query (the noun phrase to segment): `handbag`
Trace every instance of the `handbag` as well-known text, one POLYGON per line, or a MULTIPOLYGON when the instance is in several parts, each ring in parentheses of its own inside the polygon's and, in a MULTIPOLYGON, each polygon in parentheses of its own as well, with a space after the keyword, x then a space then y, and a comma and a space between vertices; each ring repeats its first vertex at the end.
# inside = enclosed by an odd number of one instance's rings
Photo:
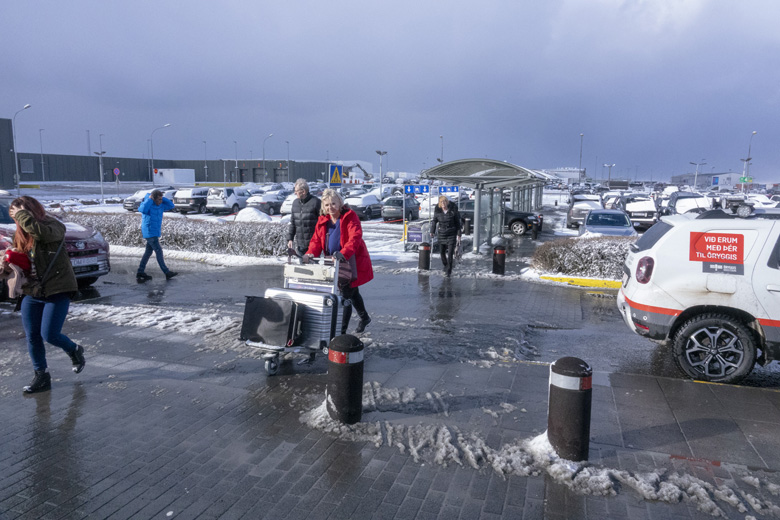
POLYGON ((54 255, 50 261, 45 272, 40 278, 31 280, 27 285, 27 289, 32 297, 38 299, 45 299, 45 281, 47 280, 56 259, 64 246, 65 240, 63 239, 54 255))
POLYGON ((356 259, 355 255, 353 255, 344 262, 339 263, 338 283, 339 287, 344 287, 349 285, 353 282, 357 280, 357 272, 356 259))

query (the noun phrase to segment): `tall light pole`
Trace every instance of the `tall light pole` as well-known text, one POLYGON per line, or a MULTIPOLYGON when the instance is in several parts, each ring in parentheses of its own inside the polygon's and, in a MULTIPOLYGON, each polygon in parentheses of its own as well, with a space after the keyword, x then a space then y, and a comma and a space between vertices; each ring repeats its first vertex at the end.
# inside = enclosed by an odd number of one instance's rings
POLYGON ((13 144, 14 152, 15 174, 15 178, 17 189, 17 196, 20 196, 20 179, 18 163, 17 150, 15 131, 15 117, 21 112, 31 107, 31 104, 26 104, 23 108, 17 111, 14 115, 12 119, 12 126, 13 144))
POLYGON ((615 166, 615 164, 608 164, 606 163, 602 166, 607 167, 608 167, 608 175, 607 188, 611 187, 610 186, 611 176, 611 168, 615 166))
POLYGON ((101 204, 104 204, 103 178, 103 156, 106 152, 102 149, 102 136, 105 134, 99 134, 99 140, 100 152, 94 152, 99 158, 99 170, 100 174, 99 179, 100 179, 101 197, 101 204))
POLYGON ((268 139, 273 136, 273 133, 270 133, 263 141, 263 156, 262 163, 263 167, 264 183, 267 179, 267 175, 265 161, 265 144, 268 139))
POLYGON ((42 133, 45 129, 39 129, 40 152, 41 156, 42 179, 45 183, 45 176, 44 163, 43 152, 42 137, 42 133))
POLYGON ((235 154, 235 164, 236 180, 238 180, 238 163, 237 159, 238 155, 237 148, 237 141, 234 140, 235 154))
MULTIPOLYGON (((693 186, 693 190, 696 191, 697 187, 697 181, 699 166, 705 165, 708 163, 704 162, 689 162, 689 164, 694 165, 696 166, 694 180, 693 186)), ((701 161, 705 161, 704 157, 701 161)))
POLYGON ((284 141, 287 145, 287 181, 290 182, 290 177, 291 179, 290 172, 290 148, 289 141, 284 141))
POLYGON ((383 176, 382 173, 382 157, 388 153, 387 151, 376 150, 376 152, 379 156, 380 162, 379 168, 380 184, 380 197, 381 199, 383 194, 382 191, 383 176))
POLYGON ((439 160, 440 163, 443 163, 443 154, 444 142, 443 135, 440 135, 441 143, 441 152, 439 160))
POLYGON ((156 128, 151 132, 150 139, 151 164, 151 174, 153 186, 155 186, 154 172, 154 168, 153 141, 153 136, 156 131, 170 126, 172 124, 168 123, 160 127, 156 128))
POLYGON ((580 132, 580 144, 579 165, 579 170, 578 168, 579 176, 579 181, 582 182, 584 181, 584 178, 582 170, 582 158, 583 142, 584 134, 580 132))
POLYGON ((203 141, 202 141, 204 145, 204 167, 205 181, 208 182, 208 175, 207 154, 207 141, 205 140, 203 141))

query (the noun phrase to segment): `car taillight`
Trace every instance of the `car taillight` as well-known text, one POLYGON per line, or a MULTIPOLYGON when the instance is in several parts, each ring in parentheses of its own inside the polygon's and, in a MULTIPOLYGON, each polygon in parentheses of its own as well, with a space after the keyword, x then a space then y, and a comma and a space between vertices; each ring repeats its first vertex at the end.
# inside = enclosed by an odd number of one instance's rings
POLYGON ((644 257, 639 260, 637 265, 636 272, 636 279, 640 284, 645 284, 649 282, 652 275, 654 266, 654 262, 653 258, 649 257, 644 257))

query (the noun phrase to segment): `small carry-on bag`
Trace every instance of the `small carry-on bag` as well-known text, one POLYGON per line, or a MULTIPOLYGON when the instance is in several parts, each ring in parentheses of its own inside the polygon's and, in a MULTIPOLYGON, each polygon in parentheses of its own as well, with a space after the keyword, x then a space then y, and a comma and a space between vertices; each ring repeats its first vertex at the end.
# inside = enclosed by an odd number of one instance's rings
POLYGON ((240 340, 248 340, 271 345, 291 347, 298 344, 302 337, 302 321, 303 313, 301 308, 295 301, 265 297, 247 296, 240 336, 240 340))

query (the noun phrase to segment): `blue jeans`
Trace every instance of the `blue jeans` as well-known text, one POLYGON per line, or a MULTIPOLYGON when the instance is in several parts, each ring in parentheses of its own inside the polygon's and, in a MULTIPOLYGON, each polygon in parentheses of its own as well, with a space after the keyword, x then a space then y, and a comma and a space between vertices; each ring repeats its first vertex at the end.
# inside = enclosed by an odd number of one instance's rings
POLYGON ((159 237, 146 238, 147 243, 145 251, 140 263, 137 273, 139 274, 144 273, 147 264, 153 252, 155 253, 157 261, 163 273, 167 274, 169 270, 165 264, 163 256, 163 251, 159 243, 159 237))
POLYGON ((69 309, 70 297, 68 293, 60 293, 46 299, 37 299, 26 295, 21 302, 21 317, 27 340, 29 353, 35 370, 39 371, 47 369, 44 341, 61 348, 68 353, 74 352, 78 345, 61 333, 62 328, 69 309))

